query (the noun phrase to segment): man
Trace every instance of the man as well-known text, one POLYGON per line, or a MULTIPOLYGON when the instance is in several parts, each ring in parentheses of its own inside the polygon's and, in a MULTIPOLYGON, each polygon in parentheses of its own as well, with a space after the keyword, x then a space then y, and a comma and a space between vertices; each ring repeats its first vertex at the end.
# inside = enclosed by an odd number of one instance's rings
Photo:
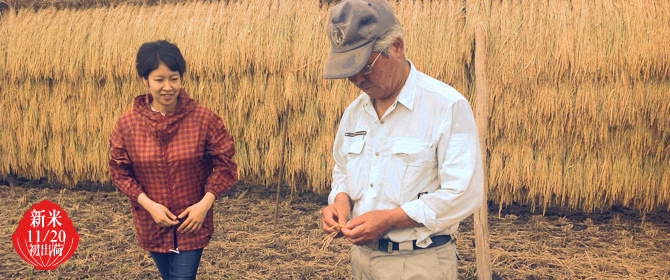
POLYGON ((333 152, 336 164, 333 173, 332 190, 328 199, 329 205, 322 210, 322 227, 325 232, 330 233, 338 231, 352 243, 351 258, 352 272, 355 279, 457 279, 456 251, 453 242, 460 221, 472 214, 483 200, 483 170, 476 125, 472 111, 466 99, 453 88, 416 70, 411 62, 406 59, 402 27, 393 14, 391 6, 384 0, 345 0, 331 9, 327 30, 331 41, 331 50, 325 65, 323 77, 327 79, 346 78, 364 92, 344 111, 336 137, 333 152))

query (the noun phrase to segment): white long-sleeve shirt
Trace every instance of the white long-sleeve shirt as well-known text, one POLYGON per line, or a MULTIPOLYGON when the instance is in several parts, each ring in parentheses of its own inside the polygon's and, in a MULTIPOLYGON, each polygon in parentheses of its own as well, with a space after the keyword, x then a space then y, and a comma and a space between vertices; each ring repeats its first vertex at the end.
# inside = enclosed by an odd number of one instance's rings
POLYGON ((329 204, 334 203, 335 196, 342 192, 347 193, 353 202, 352 218, 373 210, 386 210, 401 207, 410 218, 425 226, 390 231, 386 237, 396 242, 417 240, 417 246, 424 247, 432 243, 430 236, 457 233, 459 222, 473 213, 483 200, 483 168, 477 130, 472 111, 466 99, 455 89, 416 70, 412 63, 407 81, 395 101, 380 120, 377 116, 370 97, 363 92, 344 112, 335 140, 333 153, 336 164, 333 173, 332 191, 329 196, 329 204))

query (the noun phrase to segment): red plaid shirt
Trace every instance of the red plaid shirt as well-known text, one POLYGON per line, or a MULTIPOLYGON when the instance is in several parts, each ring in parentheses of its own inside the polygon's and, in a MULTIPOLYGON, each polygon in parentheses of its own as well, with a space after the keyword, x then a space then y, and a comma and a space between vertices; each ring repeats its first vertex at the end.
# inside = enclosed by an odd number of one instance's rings
POLYGON ((141 95, 135 99, 134 108, 124 113, 115 125, 110 140, 110 175, 114 184, 129 197, 132 208, 133 218, 140 246, 147 251, 165 253, 174 248, 176 238, 178 249, 183 251, 203 248, 208 244, 213 232, 213 208, 208 211, 201 229, 194 233, 188 234, 177 232, 174 227, 162 227, 155 222, 149 213, 137 201, 139 195, 144 192, 150 199, 167 207, 173 214, 178 215, 188 207, 200 201, 208 191, 217 197, 232 187, 237 180, 237 165, 231 159, 235 153, 233 140, 225 128, 221 118, 192 99, 182 90, 178 97, 177 109, 164 115, 151 109, 152 95, 141 95))

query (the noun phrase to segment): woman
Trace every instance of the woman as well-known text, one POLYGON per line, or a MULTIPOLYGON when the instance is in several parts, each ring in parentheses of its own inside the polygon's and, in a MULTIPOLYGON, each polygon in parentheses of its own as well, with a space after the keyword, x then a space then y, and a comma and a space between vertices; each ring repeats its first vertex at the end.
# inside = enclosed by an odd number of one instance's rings
POLYGON ((237 180, 237 165, 231 160, 235 152, 233 142, 221 118, 189 97, 181 86, 185 65, 184 57, 176 46, 166 41, 144 43, 137 53, 136 68, 148 92, 135 98, 133 109, 124 113, 115 125, 110 140, 110 176, 115 185, 129 197, 139 243, 142 248, 149 251, 164 279, 195 279, 203 248, 208 244, 213 232, 213 212, 212 205, 215 199, 234 185, 237 180))

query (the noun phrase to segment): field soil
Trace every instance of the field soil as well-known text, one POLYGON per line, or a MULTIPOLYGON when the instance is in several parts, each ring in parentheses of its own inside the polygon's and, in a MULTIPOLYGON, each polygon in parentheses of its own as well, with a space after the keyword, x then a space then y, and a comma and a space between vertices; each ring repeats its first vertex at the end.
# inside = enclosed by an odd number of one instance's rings
MULTIPOLYGON (((137 245, 129 204, 126 197, 111 185, 81 184, 71 189, 45 181, 24 181, 0 184, 0 212, 3 217, 0 222, 0 279, 159 279, 159 274, 150 256, 137 245), (73 256, 55 270, 47 271, 36 270, 17 255, 12 247, 11 234, 15 231, 21 217, 32 205, 46 199, 58 204, 70 217, 80 237, 79 246, 73 256)), ((526 206, 512 205, 499 209, 498 205, 490 204, 489 223, 492 267, 495 279, 670 279, 670 214, 666 211, 644 214, 619 206, 600 213, 589 214, 556 209, 532 209, 526 206)), ((282 193, 278 225, 274 230, 275 193, 269 188, 248 183, 241 183, 215 202, 215 232, 209 245, 204 251, 197 279, 350 279, 348 252, 350 246, 345 239, 336 239, 324 250, 320 250, 325 235, 320 228, 320 210, 326 203, 325 195, 282 193)), ((459 279, 476 279, 472 217, 461 223, 460 234, 456 242, 461 260, 459 264, 459 279)))

